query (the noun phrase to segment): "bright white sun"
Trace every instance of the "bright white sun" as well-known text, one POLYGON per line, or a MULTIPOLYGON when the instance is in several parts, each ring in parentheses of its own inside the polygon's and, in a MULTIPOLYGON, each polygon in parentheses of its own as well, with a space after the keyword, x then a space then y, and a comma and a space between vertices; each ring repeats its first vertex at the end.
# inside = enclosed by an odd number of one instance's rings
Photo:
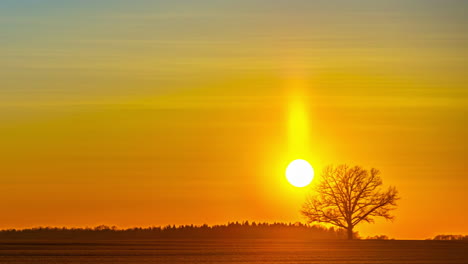
POLYGON ((298 159, 291 162, 286 169, 286 177, 289 182, 294 186, 299 187, 304 187, 310 184, 314 177, 314 171, 311 165, 305 160, 301 159, 298 159))

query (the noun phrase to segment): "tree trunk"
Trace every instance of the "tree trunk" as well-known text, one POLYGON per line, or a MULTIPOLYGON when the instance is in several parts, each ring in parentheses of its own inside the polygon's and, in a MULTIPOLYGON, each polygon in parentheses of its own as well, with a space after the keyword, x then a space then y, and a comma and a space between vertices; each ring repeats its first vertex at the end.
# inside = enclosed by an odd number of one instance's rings
POLYGON ((353 227, 351 226, 347 228, 347 238, 348 240, 352 240, 353 238, 353 227))

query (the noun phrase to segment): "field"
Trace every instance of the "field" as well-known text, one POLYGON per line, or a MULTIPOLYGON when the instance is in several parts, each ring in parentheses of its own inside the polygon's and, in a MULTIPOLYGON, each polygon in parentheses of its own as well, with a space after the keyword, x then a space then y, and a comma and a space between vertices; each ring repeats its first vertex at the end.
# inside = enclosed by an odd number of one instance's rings
POLYGON ((124 264, 137 263, 275 263, 281 264, 294 263, 447 263, 468 263, 468 242, 450 241, 368 241, 318 240, 312 241, 237 239, 227 240, 180 240, 87 242, 0 242, 0 263, 4 264, 15 263, 55 264, 66 263, 120 263, 124 264))

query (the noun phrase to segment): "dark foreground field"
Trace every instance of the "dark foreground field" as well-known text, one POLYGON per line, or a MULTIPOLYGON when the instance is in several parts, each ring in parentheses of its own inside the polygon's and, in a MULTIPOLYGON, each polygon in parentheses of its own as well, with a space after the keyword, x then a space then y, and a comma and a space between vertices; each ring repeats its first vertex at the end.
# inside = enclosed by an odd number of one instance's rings
POLYGON ((232 240, 166 240, 135 242, 121 241, 97 242, 93 243, 85 242, 75 243, 59 242, 0 242, 0 263, 4 264, 11 263, 51 263, 55 264, 64 263, 188 263, 276 263, 280 264, 293 263, 447 263, 468 263, 468 243, 455 241, 354 241, 332 240, 300 241, 290 241, 242 239, 232 240))

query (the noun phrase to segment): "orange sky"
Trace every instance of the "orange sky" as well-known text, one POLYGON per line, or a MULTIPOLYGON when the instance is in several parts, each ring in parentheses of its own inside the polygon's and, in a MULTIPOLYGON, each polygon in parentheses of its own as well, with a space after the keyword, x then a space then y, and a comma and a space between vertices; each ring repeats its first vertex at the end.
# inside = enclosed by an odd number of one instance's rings
POLYGON ((255 0, 217 3, 210 1, 188 2, 143 1, 137 6, 118 0, 113 7, 91 1, 64 3, 53 1, 27 5, 12 1, 0 2, 1 39, 0 44, 0 205, 2 212, 1 229, 37 226, 90 226, 105 224, 123 227, 175 224, 217 224, 232 221, 303 221, 298 211, 310 188, 296 188, 287 183, 284 173, 287 163, 296 158, 308 159, 318 175, 325 165, 345 163, 380 168, 385 185, 396 185, 402 197, 393 223, 383 221, 356 227, 363 236, 383 234, 398 238, 428 238, 440 233, 468 233, 468 179, 466 175, 468 95, 466 69, 467 56, 465 4, 459 1, 393 1, 389 3, 370 1, 291 1, 287 4, 255 0))

